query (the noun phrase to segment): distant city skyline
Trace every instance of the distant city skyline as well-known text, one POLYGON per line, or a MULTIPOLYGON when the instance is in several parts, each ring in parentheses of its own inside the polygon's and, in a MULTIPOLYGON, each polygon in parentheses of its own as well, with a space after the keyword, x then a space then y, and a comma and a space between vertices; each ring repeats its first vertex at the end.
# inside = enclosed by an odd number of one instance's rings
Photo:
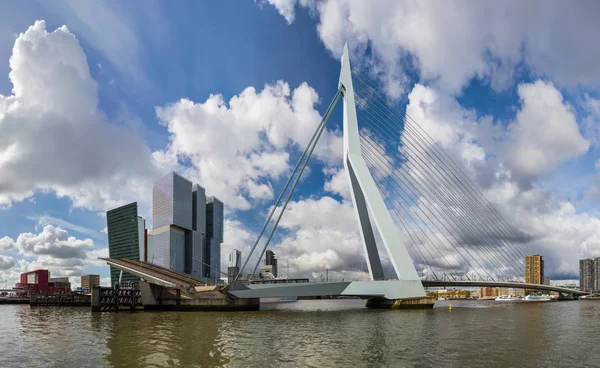
MULTIPOLYGON (((149 262, 172 270, 176 272, 189 274, 196 279, 221 277, 221 244, 223 240, 223 204, 219 199, 205 196, 205 189, 173 171, 154 181, 152 193, 153 228, 150 232, 145 226, 146 222, 142 217, 137 215, 137 202, 107 211, 107 229, 109 241, 109 257, 114 258, 125 258, 149 262)), ((111 266, 111 284, 117 284, 121 272, 111 266)), ((136 282, 140 279, 125 272, 121 283, 136 282)))

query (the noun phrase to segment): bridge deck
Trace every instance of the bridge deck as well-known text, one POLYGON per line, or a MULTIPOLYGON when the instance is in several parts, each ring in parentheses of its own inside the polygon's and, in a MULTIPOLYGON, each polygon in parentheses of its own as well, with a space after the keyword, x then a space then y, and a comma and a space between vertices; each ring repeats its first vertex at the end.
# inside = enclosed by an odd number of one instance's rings
POLYGON ((412 281, 394 280, 386 280, 382 281, 325 282, 316 282, 288 284, 284 283, 264 284, 251 284, 247 285, 235 284, 231 285, 228 290, 229 294, 239 298, 249 298, 319 296, 327 295, 338 296, 385 297, 389 299, 398 299, 419 297, 415 284, 420 284, 424 287, 442 287, 447 286, 470 287, 492 287, 515 288, 551 291, 567 294, 584 295, 589 293, 562 287, 514 282, 492 281, 455 281, 433 280, 412 281))
POLYGON ((416 298, 425 296, 421 282, 417 280, 412 281, 406 280, 385 280, 381 281, 321 282, 297 283, 251 284, 248 285, 236 284, 229 285, 228 293, 233 296, 239 298, 256 298, 289 297, 320 296, 328 295, 337 296, 385 297, 389 299, 395 299, 416 298))
POLYGON ((423 286, 426 287, 445 287, 449 286, 470 287, 490 287, 509 288, 532 289, 532 290, 549 291, 579 295, 586 295, 590 293, 563 287, 548 285, 533 284, 527 283, 504 281, 463 281, 435 280, 422 280, 423 286))
POLYGON ((205 286, 208 284, 189 277, 188 275, 175 272, 166 268, 149 263, 140 261, 125 259, 99 258, 105 261, 111 266, 136 276, 143 278, 151 283, 169 287, 187 288, 194 287, 205 286))

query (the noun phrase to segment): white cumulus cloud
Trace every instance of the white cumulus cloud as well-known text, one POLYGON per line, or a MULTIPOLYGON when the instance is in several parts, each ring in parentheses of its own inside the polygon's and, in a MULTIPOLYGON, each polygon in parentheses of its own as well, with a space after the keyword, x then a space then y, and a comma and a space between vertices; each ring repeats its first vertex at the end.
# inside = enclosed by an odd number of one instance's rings
POLYGON ((9 78, 13 85, 13 95, 0 96, 0 170, 3 174, 0 178, 0 206, 7 206, 16 201, 32 196, 36 190, 52 190, 60 197, 69 197, 74 206, 90 209, 104 209, 119 205, 149 189, 143 183, 158 175, 150 150, 132 131, 107 121, 105 114, 98 109, 97 85, 90 75, 87 59, 76 37, 64 26, 47 33, 45 21, 38 21, 16 39, 11 58, 9 78))
POLYGON ((353 49, 353 55, 363 55, 368 45, 373 52, 365 63, 386 82, 388 93, 394 97, 400 96, 407 88, 406 65, 415 68, 424 80, 438 83, 444 90, 458 92, 473 78, 490 81, 493 88, 501 89, 511 86, 522 62, 536 75, 549 77, 561 86, 590 85, 600 83, 600 68, 595 61, 600 57, 600 49, 580 46, 600 44, 597 19, 600 15, 600 6, 592 2, 573 3, 566 12, 562 2, 533 1, 475 2, 400 1, 392 0, 374 1, 342 0, 298 2, 297 1, 269 1, 289 23, 293 22, 296 7, 304 6, 318 19, 317 31, 325 46, 336 56, 340 55, 344 43, 348 42, 353 49))

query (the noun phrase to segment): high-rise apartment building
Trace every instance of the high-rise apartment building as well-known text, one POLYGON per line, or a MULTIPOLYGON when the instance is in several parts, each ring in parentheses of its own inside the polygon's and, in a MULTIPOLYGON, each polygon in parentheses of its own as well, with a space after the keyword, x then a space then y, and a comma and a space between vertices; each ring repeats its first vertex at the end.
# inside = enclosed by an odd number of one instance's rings
POLYGON ((81 288, 91 292, 92 288, 96 286, 100 286, 100 277, 99 275, 95 275, 89 274, 90 275, 85 275, 81 276, 81 288))
POLYGON ((535 284, 543 284, 544 280, 544 265, 543 256, 539 255, 529 255, 525 257, 525 282, 535 284))
POLYGON ((231 284, 239 272, 241 264, 241 251, 234 249, 233 249, 229 255, 228 260, 228 273, 227 271, 228 279, 228 283, 231 284))
POLYGON ((155 181, 153 188, 153 228, 152 233, 154 253, 154 263, 184 274, 186 270, 186 254, 190 252, 192 245, 192 182, 175 173, 171 173, 155 181))
POLYGON ((594 275, 595 277, 594 266, 594 260, 590 259, 581 259, 579 268, 580 278, 580 290, 585 291, 591 291, 595 288, 594 275))
POLYGON ((223 203, 215 198, 206 198, 204 188, 197 184, 193 183, 179 174, 173 172, 155 181, 153 188, 153 227, 150 244, 153 252, 150 262, 182 273, 191 273, 194 278, 207 277, 213 279, 220 276, 221 246, 223 239, 223 203))
POLYGON ((278 277, 277 259, 275 258, 275 254, 271 250, 267 250, 265 254, 265 266, 271 266, 270 271, 274 277, 278 277))
POLYGON ((222 202, 218 199, 214 197, 208 197, 206 200, 206 219, 207 255, 206 259, 210 261, 211 268, 206 268, 206 276, 212 278, 220 278, 221 272, 221 244, 223 241, 224 230, 223 223, 224 207, 222 202))
MULTIPOLYGON (((144 261, 147 257, 145 252, 147 251, 146 238, 145 220, 137 214, 137 201, 111 210, 106 212, 109 252, 109 258, 121 258, 144 261)), ((130 282, 137 283, 140 278, 123 272, 123 277, 120 283, 125 284, 130 282)), ((111 282, 113 286, 118 282, 120 270, 111 267, 111 282)))
POLYGON ((593 290, 595 291, 599 291, 600 289, 600 257, 598 257, 594 259, 594 279, 593 290))

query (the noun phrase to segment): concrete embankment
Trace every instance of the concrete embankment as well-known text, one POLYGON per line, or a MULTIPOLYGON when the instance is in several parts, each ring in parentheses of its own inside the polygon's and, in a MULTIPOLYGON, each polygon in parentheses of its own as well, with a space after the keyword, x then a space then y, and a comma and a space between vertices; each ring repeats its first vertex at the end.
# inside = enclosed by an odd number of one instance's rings
POLYGON ((433 308, 435 302, 435 298, 431 297, 423 297, 419 298, 415 298, 399 299, 394 300, 383 298, 373 298, 368 300, 366 306, 373 309, 418 309, 433 308))
POLYGON ((226 291, 217 288, 213 286, 198 287, 186 290, 164 287, 141 281, 140 286, 142 301, 145 310, 167 310, 190 311, 241 311, 258 310, 260 306, 259 299, 239 299, 230 297, 226 291))

